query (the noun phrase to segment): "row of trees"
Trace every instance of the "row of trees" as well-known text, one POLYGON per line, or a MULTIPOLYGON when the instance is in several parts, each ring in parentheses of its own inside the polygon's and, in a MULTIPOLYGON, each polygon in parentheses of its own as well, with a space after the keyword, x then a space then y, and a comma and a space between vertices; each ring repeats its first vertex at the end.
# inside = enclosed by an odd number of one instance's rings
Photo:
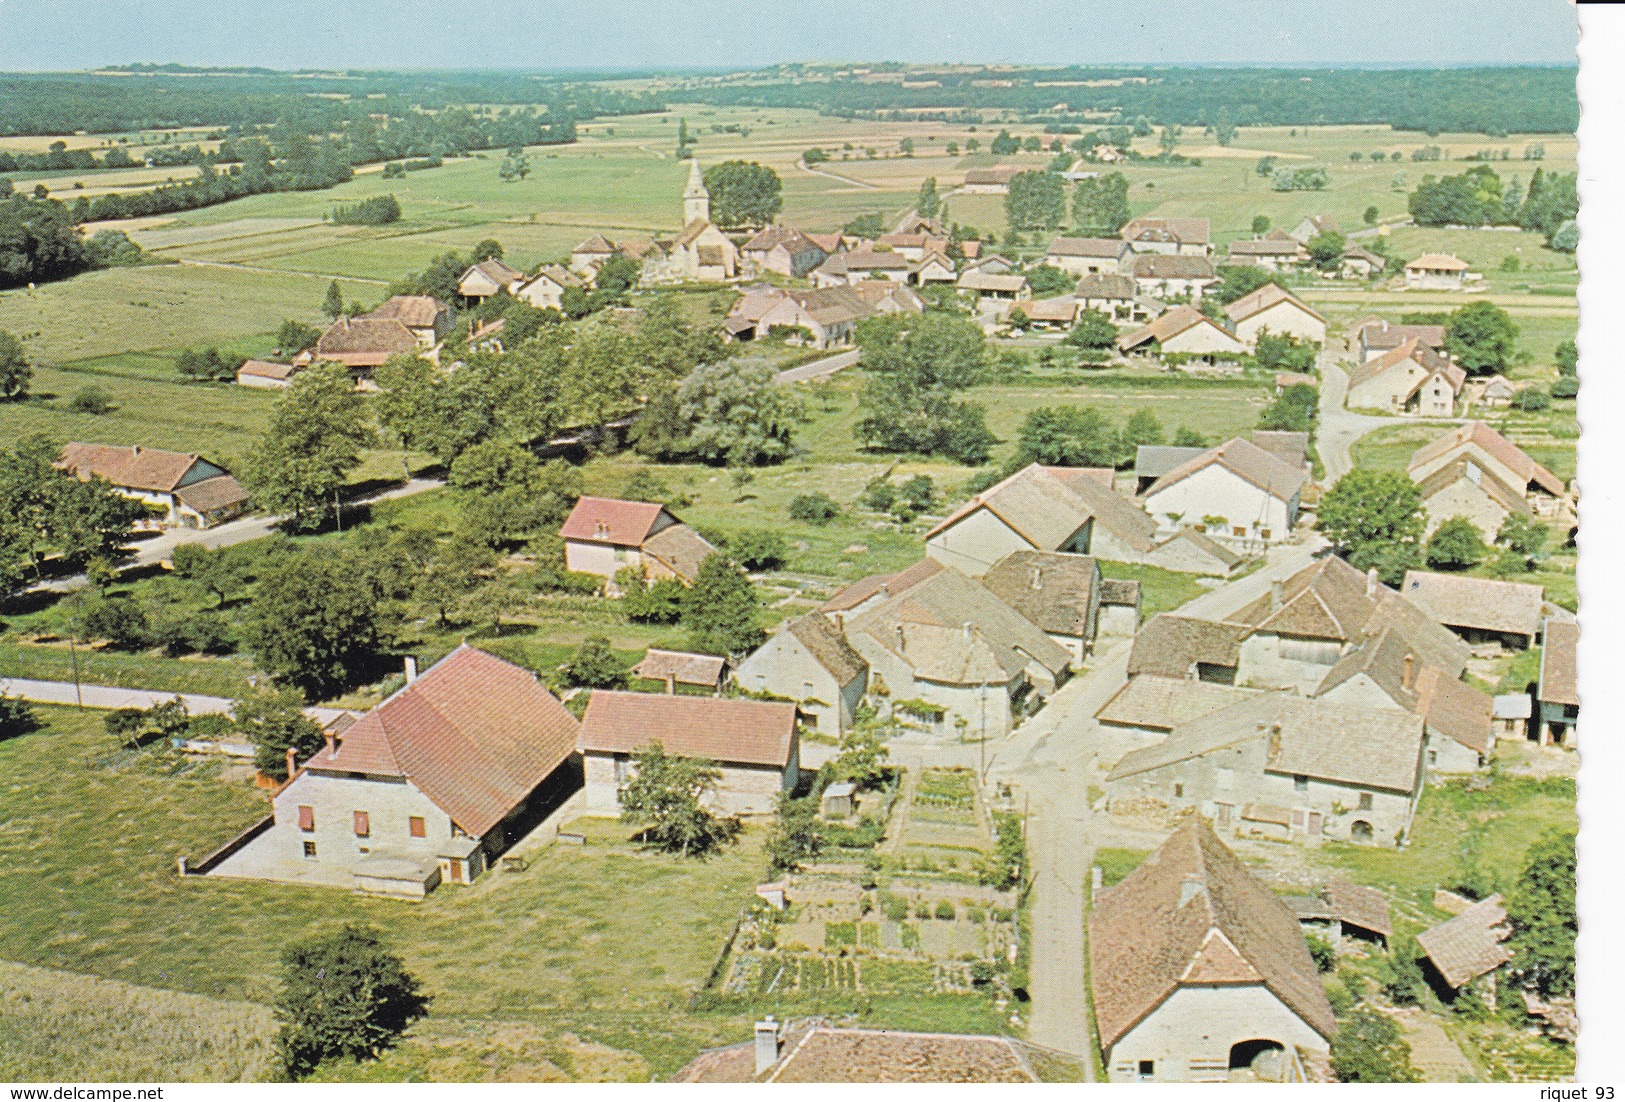
POLYGON ((1544 235, 1550 248, 1573 252, 1579 239, 1573 225, 1579 209, 1576 174, 1549 174, 1537 167, 1524 192, 1516 178, 1506 183, 1489 165, 1477 165, 1462 174, 1438 178, 1428 177, 1409 195, 1408 207, 1411 214, 1421 225, 1513 225, 1544 235))

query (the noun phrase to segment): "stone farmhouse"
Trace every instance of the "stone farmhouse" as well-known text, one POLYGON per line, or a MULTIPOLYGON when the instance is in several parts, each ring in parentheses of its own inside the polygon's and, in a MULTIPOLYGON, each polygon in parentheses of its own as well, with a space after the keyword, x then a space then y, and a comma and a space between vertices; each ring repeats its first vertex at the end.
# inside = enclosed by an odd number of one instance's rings
POLYGON ((593 691, 580 726, 579 748, 582 755, 588 811, 603 814, 619 814, 619 788, 636 772, 635 756, 658 742, 668 754, 714 762, 723 773, 715 793, 716 808, 730 814, 767 815, 774 812, 779 793, 794 790, 799 776, 799 740, 796 705, 790 703, 603 690, 593 691))
POLYGON ((1098 629, 1103 582, 1097 561, 1086 555, 1032 550, 1011 552, 982 576, 982 584, 997 598, 1043 630, 1052 640, 1067 649, 1074 664, 1081 668, 1093 645, 1098 629))
POLYGON ((1153 252, 1136 257, 1129 273, 1134 279, 1140 293, 1156 299, 1188 298, 1192 302, 1199 302, 1205 290, 1219 280, 1211 262, 1203 255, 1167 254, 1153 252))
MULTIPOLYGON (((1207 715, 1224 710, 1234 704, 1260 695, 1264 691, 1152 673, 1141 673, 1133 676, 1096 712, 1095 719, 1104 726, 1153 739, 1164 738, 1175 729, 1207 715)), ((1169 631, 1171 625, 1161 623, 1158 630, 1169 631)), ((1151 622, 1156 625, 1164 616, 1159 616, 1151 622)))
POLYGON ((1284 693, 1261 693, 1173 728, 1162 741, 1128 751, 1106 777, 1106 798, 1113 809, 1152 805, 1175 811, 1194 808, 1223 832, 1278 839, 1328 837, 1359 843, 1398 844, 1408 831, 1423 785, 1424 720, 1397 707, 1376 708, 1304 698, 1284 693))
POLYGON ((264 389, 286 389, 291 383, 293 376, 299 371, 294 365, 268 361, 251 359, 246 361, 239 367, 236 378, 237 384, 246 387, 264 389))
POLYGON ((1232 334, 1193 306, 1177 304, 1142 328, 1119 337, 1117 347, 1125 353, 1139 351, 1155 355, 1174 354, 1195 357, 1211 363, 1239 358, 1247 353, 1247 347, 1232 334))
POLYGON ((994 300, 1024 301, 1031 298, 1031 289, 1025 276, 1014 272, 1003 274, 991 271, 985 266, 969 267, 959 275, 956 285, 959 290, 976 294, 979 301, 994 300))
POLYGON ((537 273, 522 284, 514 294, 519 299, 538 309, 563 310, 563 293, 570 288, 585 290, 590 286, 587 280, 560 265, 551 264, 542 266, 537 273))
POLYGON ((1554 618, 1546 621, 1543 627, 1543 643, 1537 691, 1539 740, 1544 745, 1560 745, 1572 748, 1577 745, 1577 727, 1580 704, 1577 685, 1579 624, 1554 618))
POLYGON ((1432 352, 1444 354, 1444 325, 1404 325, 1394 324, 1380 318, 1372 317, 1357 323, 1357 340, 1361 362, 1368 361, 1402 346, 1413 339, 1432 352))
POLYGON ((1409 602, 1472 645, 1491 644, 1510 650, 1523 650, 1535 645, 1540 636, 1545 604, 1543 588, 1537 585, 1415 570, 1405 573, 1400 591, 1409 602))
POLYGON ((448 306, 432 296, 422 295, 398 295, 388 298, 366 317, 377 319, 392 319, 398 321, 412 333, 420 349, 428 351, 437 347, 448 332, 451 314, 448 306))
POLYGON ((802 278, 823 263, 828 254, 824 248, 793 226, 779 224, 764 228, 748 240, 740 249, 741 258, 749 268, 757 272, 772 272, 787 278, 802 278))
POLYGON ((579 724, 531 672, 464 644, 356 721, 329 727, 325 746, 297 769, 272 800, 272 814, 189 872, 324 885, 419 899, 442 882, 467 882, 580 787, 580 767, 574 756, 579 724))
POLYGON ((741 662, 734 677, 744 689, 794 701, 803 715, 811 718, 820 734, 837 738, 849 730, 868 689, 869 662, 850 645, 840 627, 823 611, 813 611, 783 624, 765 643, 741 662))
POLYGON ((1148 323, 1167 308, 1155 299, 1140 295, 1133 276, 1109 272, 1088 274, 1080 279, 1072 294, 1078 310, 1097 310, 1118 323, 1148 323))
POLYGON ((1309 254, 1301 243, 1284 233, 1249 239, 1239 239, 1231 242, 1228 247, 1228 261, 1231 265, 1255 267, 1271 271, 1299 271, 1309 264, 1309 254))
POLYGON ((1267 283, 1251 293, 1225 306, 1225 313, 1236 336, 1250 348, 1256 349, 1259 336, 1265 332, 1297 338, 1302 341, 1324 345, 1327 322, 1322 315, 1277 284, 1267 283))
POLYGON ((458 293, 466 304, 476 304, 505 291, 512 294, 524 283, 525 274, 497 257, 473 263, 459 278, 458 293))
POLYGON ((395 356, 423 354, 432 361, 438 361, 438 348, 425 349, 416 333, 397 318, 362 316, 341 318, 326 329, 313 349, 300 353, 293 361, 295 367, 302 367, 315 362, 328 362, 343 365, 359 380, 370 378, 372 370, 395 356))
POLYGON ((1446 520, 1458 517, 1469 520, 1488 542, 1492 542, 1509 516, 1516 515, 1532 520, 1535 515, 1533 508, 1520 489, 1508 484, 1492 470, 1480 465, 1467 455, 1461 455, 1448 464, 1437 468, 1416 483, 1428 518, 1426 535, 1430 536, 1446 520))
POLYGON ((1307 215, 1294 228, 1286 232, 1293 239, 1305 245, 1322 233, 1341 233, 1340 224, 1329 215, 1307 215))
POLYGON ((613 590, 615 575, 625 568, 640 570, 647 579, 654 581, 672 578, 691 585, 702 561, 716 549, 660 504, 583 496, 579 499, 559 531, 565 543, 566 567, 572 571, 597 575, 606 579, 606 589, 613 590))
POLYGON ((1308 481, 1307 471, 1239 436, 1188 460, 1156 479, 1140 498, 1142 506, 1164 532, 1199 523, 1216 540, 1245 551, 1288 539, 1298 519, 1302 489, 1308 481))
POLYGON ((1088 916, 1089 976, 1097 1029, 1110 1082, 1224 1082, 1239 1074, 1266 1081, 1303 1081, 1314 1077, 1305 1066, 1324 1059, 1337 1024, 1297 920, 1280 898, 1255 878, 1202 820, 1191 816, 1133 872, 1098 898, 1088 916))
MULTIPOLYGON (((908 1083, 1031 1083, 1040 1081, 1031 1047, 1013 1038, 981 1035, 918 1033, 894 1030, 838 1028, 821 1019, 804 1019, 779 1024, 771 1015, 755 1024, 755 1040, 704 1051, 672 1077, 678 1083, 732 1083, 885 1084, 908 1083)), ((1059 1054, 1045 1052, 1046 1066, 1059 1054)))
MULTIPOLYGON (((1137 496, 1143 495, 1157 480, 1188 462, 1201 456, 1211 449, 1203 447, 1160 445, 1139 445, 1136 450, 1134 471, 1137 496)), ((1289 466, 1308 471, 1308 433, 1267 430, 1254 430, 1246 438, 1256 446, 1274 455, 1289 466)), ((1314 382, 1312 377, 1291 376, 1293 386, 1301 379, 1309 386, 1314 382)))
POLYGON ((1017 166, 997 165, 985 168, 974 168, 967 171, 961 191, 966 194, 1008 195, 1011 180, 1025 170, 1017 166))
POLYGON ((1461 290, 1469 277, 1468 272, 1469 265, 1453 255, 1429 253, 1415 259, 1405 265, 1405 285, 1407 289, 1436 290, 1461 290))
POLYGON ((1413 338, 1404 344, 1358 365, 1350 372, 1345 405, 1350 409, 1369 409, 1394 414, 1409 414, 1426 417, 1449 417, 1454 415, 1458 399, 1466 385, 1466 373, 1413 338))
POLYGON ((571 253, 569 265, 570 269, 585 278, 593 278, 601 266, 620 252, 620 247, 601 234, 595 233, 576 246, 571 253))
POLYGON ((121 495, 143 503, 164 525, 184 528, 207 529, 243 514, 249 506, 249 497, 238 481, 223 468, 196 454, 184 454, 135 446, 129 447, 73 442, 64 446, 55 466, 85 481, 101 477, 121 495))
POLYGON ((1351 240, 1346 243, 1339 262, 1338 275, 1343 278, 1367 278, 1381 273, 1386 269, 1387 261, 1384 257, 1365 248, 1356 241, 1351 240))
POLYGON ((1152 254, 1206 257, 1211 253, 1211 222, 1205 218, 1157 218, 1143 217, 1130 220, 1120 229, 1120 237, 1130 244, 1136 254, 1152 254))
POLYGON ((1118 275, 1125 274, 1125 267, 1131 263, 1134 252, 1132 246, 1125 240, 1113 238, 1092 238, 1059 236, 1051 242, 1045 254, 1045 263, 1060 269, 1075 278, 1100 274, 1118 275))
POLYGON ((1435 440, 1417 449, 1408 461, 1407 470, 1413 481, 1422 482, 1435 472, 1464 458, 1509 486, 1517 488, 1538 517, 1553 517, 1566 514, 1574 505, 1563 481, 1487 424, 1472 420, 1448 431, 1435 440))
POLYGON ((913 263, 899 252, 865 248, 831 255, 812 272, 811 277, 815 286, 820 288, 837 287, 865 281, 884 279, 899 283, 908 283, 913 270, 913 263))

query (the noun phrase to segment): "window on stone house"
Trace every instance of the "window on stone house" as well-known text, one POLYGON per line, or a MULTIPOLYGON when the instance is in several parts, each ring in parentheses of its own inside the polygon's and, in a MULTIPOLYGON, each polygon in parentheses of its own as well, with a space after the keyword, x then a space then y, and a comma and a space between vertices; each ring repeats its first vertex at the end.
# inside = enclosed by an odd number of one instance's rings
POLYGON ((1151 1060, 1140 1060, 1138 1063, 1138 1077, 1143 1080, 1148 1080, 1153 1078, 1155 1073, 1155 1061, 1151 1060))
POLYGON ((1273 532, 1268 528, 1260 528, 1260 537, 1267 540, 1271 538, 1273 532))
POLYGON ((1369 792, 1361 792, 1359 795, 1359 810, 1370 810, 1373 806, 1373 794, 1369 792))
POLYGON ((426 837, 426 825, 424 817, 420 816, 409 816, 409 832, 411 837, 418 838, 422 838, 426 837))
POLYGON ((1246 537, 1246 528, 1243 526, 1232 526, 1232 535, 1235 537, 1246 537))
POLYGON ((358 810, 353 812, 353 828, 355 836, 364 838, 370 836, 370 817, 368 812, 358 810))
POLYGON ((1183 798, 1183 784, 1174 784, 1174 796, 1177 798, 1183 798))
POLYGON ((303 841, 303 854, 305 858, 314 858, 317 856, 316 843, 313 841, 303 841))
POLYGON ((1307 792, 1308 788, 1308 778, 1304 775, 1294 775, 1294 789, 1298 792, 1307 792))
POLYGON ((614 775, 617 783, 624 783, 630 777, 630 761, 628 755, 615 755, 614 760, 614 775))
POLYGON ((298 809, 298 816, 299 828, 301 831, 310 832, 314 830, 314 810, 312 806, 306 805, 300 805, 298 809))

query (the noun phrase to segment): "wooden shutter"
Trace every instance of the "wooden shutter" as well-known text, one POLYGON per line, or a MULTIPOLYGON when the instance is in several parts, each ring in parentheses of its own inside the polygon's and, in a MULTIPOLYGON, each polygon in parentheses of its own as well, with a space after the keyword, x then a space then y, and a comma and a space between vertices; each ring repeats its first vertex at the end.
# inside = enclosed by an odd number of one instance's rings
POLYGON ((354 828, 355 835, 359 837, 367 837, 370 833, 370 822, 368 812, 358 810, 353 812, 354 828))
POLYGON ((314 810, 312 806, 306 805, 300 805, 298 809, 299 825, 300 830, 309 832, 314 830, 314 810))
POLYGON ((425 819, 420 816, 411 816, 409 819, 409 826, 410 836, 416 838, 422 838, 426 837, 426 828, 425 819))

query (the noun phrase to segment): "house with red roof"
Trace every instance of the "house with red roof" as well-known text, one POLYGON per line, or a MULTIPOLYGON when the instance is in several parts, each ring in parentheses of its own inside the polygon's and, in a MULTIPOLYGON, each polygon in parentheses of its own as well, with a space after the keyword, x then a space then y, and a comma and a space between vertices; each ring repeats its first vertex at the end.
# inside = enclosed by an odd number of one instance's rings
POLYGON ((81 479, 103 478, 119 493, 162 513, 163 524, 189 528, 208 528, 242 514, 250 504, 246 491, 225 469, 194 453, 180 453, 135 446, 127 447, 75 442, 66 445, 55 465, 81 479))
POLYGON ((464 644, 356 721, 329 725, 325 745, 296 769, 272 800, 272 815, 239 838, 248 840, 233 852, 204 859, 195 873, 327 885, 407 898, 421 897, 443 882, 468 882, 581 786, 579 762, 575 758, 579 723, 530 671, 464 644))
POLYGON ((659 503, 582 496, 559 531, 565 543, 567 569, 602 576, 610 589, 619 570, 630 568, 641 571, 651 581, 673 578, 692 585, 702 561, 716 549, 659 503))
POLYGON ((795 790, 799 775, 799 736, 795 703, 602 690, 594 690, 581 724, 579 742, 585 776, 587 808, 593 812, 619 814, 619 789, 635 772, 637 755, 658 742, 667 755, 706 760, 718 765, 722 775, 713 796, 717 809, 732 814, 773 814, 780 793, 795 790))

